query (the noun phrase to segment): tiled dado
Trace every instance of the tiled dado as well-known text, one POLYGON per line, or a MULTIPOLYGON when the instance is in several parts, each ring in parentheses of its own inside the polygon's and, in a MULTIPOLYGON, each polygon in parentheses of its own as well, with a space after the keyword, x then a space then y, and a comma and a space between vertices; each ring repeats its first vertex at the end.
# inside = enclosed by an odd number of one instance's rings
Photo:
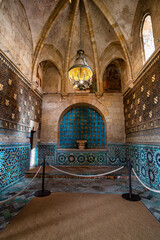
POLYGON ((29 169, 30 149, 30 145, 28 144, 18 144, 2 145, 1 143, 0 148, 0 189, 2 190, 10 184, 15 182, 25 175, 23 174, 29 169))
POLYGON ((62 165, 105 165, 103 166, 110 165, 125 165, 126 163, 126 159, 125 144, 113 144, 109 143, 107 147, 107 149, 86 149, 82 151, 83 150, 73 149, 57 149, 57 146, 54 144, 39 144, 38 149, 38 163, 41 164, 43 160, 43 157, 46 157, 46 160, 49 164, 62 165))
POLYGON ((127 160, 131 160, 133 167, 140 178, 147 186, 154 189, 154 188, 159 190, 160 188, 160 145, 153 145, 135 144, 127 144, 126 147, 126 154, 127 160))
POLYGON ((65 149, 57 149, 56 154, 55 164, 58 165, 106 165, 107 163, 107 152, 104 148, 104 150, 83 150, 68 149, 64 150, 65 149))
POLYGON ((107 165, 126 165, 126 146, 125 144, 117 143, 118 144, 114 143, 108 143, 107 146, 107 165))
POLYGON ((44 156, 45 157, 48 164, 52 164, 55 163, 55 151, 57 146, 56 145, 56 144, 43 143, 39 143, 37 147, 38 153, 38 164, 41 164, 43 160, 44 156))

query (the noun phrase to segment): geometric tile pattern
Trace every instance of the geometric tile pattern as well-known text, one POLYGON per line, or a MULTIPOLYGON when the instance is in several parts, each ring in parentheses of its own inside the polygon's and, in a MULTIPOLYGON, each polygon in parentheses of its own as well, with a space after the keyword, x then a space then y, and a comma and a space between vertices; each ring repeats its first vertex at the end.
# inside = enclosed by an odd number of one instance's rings
POLYGON ((160 146, 154 145, 144 145, 134 144, 130 145, 128 143, 126 147, 126 153, 128 161, 130 159, 133 166, 136 172, 142 181, 143 182, 149 187, 151 188, 160 190, 160 146))
POLYGON ((39 159, 42 163, 42 156, 46 156, 46 160, 51 164, 58 165, 68 165, 72 166, 77 165, 90 165, 94 166, 98 165, 105 166, 125 166, 127 161, 130 159, 135 170, 142 181, 148 186, 154 189, 160 189, 160 146, 156 145, 129 144, 116 144, 108 143, 106 151, 104 150, 83 150, 83 151, 56 149, 56 145, 42 145, 39 149, 39 159))
POLYGON ((30 120, 37 121, 35 122, 40 122, 41 112, 41 107, 42 101, 37 92, 37 94, 32 90, 30 85, 25 78, 21 76, 10 62, 0 53, 0 104, 1 114, 0 116, 1 120, 0 127, 10 129, 21 131, 29 131, 30 120))
POLYGON ((45 144, 39 143, 38 146, 38 165, 39 165, 43 162, 43 158, 45 157, 48 164, 53 164, 54 159, 55 157, 55 153, 56 145, 54 144, 47 144, 49 143, 45 144))
POLYGON ((1 190, 6 187, 10 184, 17 181, 18 180, 22 177, 24 176, 25 172, 29 169, 30 149, 30 145, 28 144, 20 144, 16 145, 14 144, 12 145, 0 145, 0 188, 1 190))
POLYGON ((78 107, 74 107, 63 116, 62 119, 60 123, 60 148, 77 148, 77 140, 87 140, 87 148, 104 148, 105 146, 105 129, 104 122, 100 114, 94 110, 90 108, 84 106, 80 106, 78 107))
POLYGON ((54 144, 42 144, 42 143, 38 145, 38 164, 41 164, 44 156, 49 164, 60 165, 68 165, 72 166, 77 165, 90 165, 94 166, 98 165, 109 166, 125 166, 126 164, 126 149, 125 144, 113 144, 109 143, 106 150, 94 149, 91 150, 87 149, 83 150, 67 149, 57 149, 57 146, 54 144))
POLYGON ((57 150, 56 162, 54 163, 57 165, 95 165, 93 166, 97 165, 106 166, 107 160, 107 151, 103 150, 103 151, 96 150, 98 151, 78 151, 70 150, 72 151, 62 150, 57 150))
POLYGON ((145 131, 151 129, 155 129, 160 128, 160 90, 159 92, 160 86, 159 87, 160 79, 160 59, 159 55, 154 59, 153 64, 150 64, 149 67, 146 71, 141 78, 133 88, 133 89, 128 92, 124 98, 124 109, 126 129, 126 134, 128 135, 131 133, 145 131))
POLYGON ((125 166, 126 164, 126 148, 125 144, 116 144, 108 143, 107 146, 107 165, 120 165, 125 166))

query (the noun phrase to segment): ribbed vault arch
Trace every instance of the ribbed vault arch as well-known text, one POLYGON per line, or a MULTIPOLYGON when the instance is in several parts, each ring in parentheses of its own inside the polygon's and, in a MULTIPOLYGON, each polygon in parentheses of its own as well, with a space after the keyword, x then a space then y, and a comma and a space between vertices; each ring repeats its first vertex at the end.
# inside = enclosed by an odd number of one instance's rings
MULTIPOLYGON (((94 58, 93 60, 97 81, 97 94, 100 95, 102 94, 102 81, 100 71, 99 61, 100 61, 97 51, 97 44, 94 31, 92 20, 92 16, 90 12, 90 9, 88 0, 76 0, 71 3, 75 5, 73 7, 73 11, 70 16, 71 20, 68 27, 69 31, 68 41, 66 38, 67 44, 66 53, 63 57, 63 69, 62 90, 62 94, 67 96, 68 92, 68 71, 70 60, 71 54, 71 48, 73 33, 75 30, 75 23, 77 16, 78 9, 80 5, 80 1, 82 1, 84 5, 85 12, 88 26, 88 33, 89 31, 91 45, 94 58)), ((107 7, 105 3, 101 0, 89 0, 94 3, 101 13, 106 19, 114 30, 115 33, 122 47, 127 65, 128 65, 129 81, 133 80, 132 79, 132 68, 130 56, 130 52, 129 52, 126 40, 118 24, 107 7)), ((42 30, 41 35, 35 49, 34 55, 33 57, 32 74, 33 76, 36 63, 37 59, 43 47, 45 41, 49 33, 59 17, 69 3, 68 0, 62 0, 57 2, 56 6, 50 15, 42 30)))

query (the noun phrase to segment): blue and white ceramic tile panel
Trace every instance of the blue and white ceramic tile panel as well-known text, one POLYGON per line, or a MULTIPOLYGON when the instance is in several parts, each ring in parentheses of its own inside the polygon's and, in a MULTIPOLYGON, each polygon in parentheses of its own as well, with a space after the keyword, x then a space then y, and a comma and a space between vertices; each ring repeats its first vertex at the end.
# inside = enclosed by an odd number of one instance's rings
POLYGON ((76 150, 66 150, 58 149, 56 153, 56 159, 55 164, 58 165, 72 165, 70 166, 77 165, 84 165, 84 166, 88 165, 92 165, 96 166, 97 165, 106 166, 107 164, 107 151, 105 150, 89 150, 78 151, 76 150))
POLYGON ((52 166, 55 162, 55 156, 56 144, 46 143, 39 143, 38 146, 38 162, 39 166, 43 161, 44 156, 45 157, 48 164, 52 164, 52 166))
POLYGON ((126 165, 126 145, 122 143, 123 144, 119 143, 108 143, 107 146, 107 165, 126 165))
POLYGON ((87 140, 87 148, 105 148, 105 129, 104 122, 102 118, 99 113, 92 109, 84 106, 80 106, 78 107, 74 107, 63 116, 60 123, 60 148, 77 148, 77 140, 87 140))
POLYGON ((0 189, 2 190, 6 187, 7 187, 12 183, 16 182, 17 180, 21 180, 19 179, 24 176, 25 172, 29 169, 30 149, 30 145, 28 144, 23 144, 17 143, 19 144, 2 145, 1 143, 0 148, 0 189))
POLYGON ((38 164, 41 164, 43 160, 43 157, 46 157, 46 161, 50 164, 61 165, 94 165, 104 165, 102 166, 110 165, 108 166, 118 165, 123 166, 121 165, 126 165, 126 151, 125 144, 113 144, 109 143, 107 146, 107 149, 86 149, 82 151, 81 149, 81 151, 74 149, 57 149, 56 145, 54 144, 41 143, 38 147, 38 164))
POLYGON ((147 186, 151 188, 160 190, 160 146, 158 145, 147 145, 133 144, 131 145, 127 144, 126 147, 127 159, 132 161, 131 162, 133 167, 140 178, 147 186))

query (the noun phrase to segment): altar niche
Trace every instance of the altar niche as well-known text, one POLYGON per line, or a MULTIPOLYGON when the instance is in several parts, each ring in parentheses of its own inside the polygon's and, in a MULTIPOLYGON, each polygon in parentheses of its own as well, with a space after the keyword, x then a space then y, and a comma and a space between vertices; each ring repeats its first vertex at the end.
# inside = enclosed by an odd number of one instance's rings
POLYGON ((69 149, 76 149, 78 148, 77 143, 78 140, 86 140, 86 148, 89 149, 104 149, 105 147, 105 126, 104 121, 102 117, 96 110, 91 108, 87 106, 73 106, 68 112, 64 114, 60 122, 60 129, 59 127, 60 135, 60 142, 59 146, 60 148, 69 149))

